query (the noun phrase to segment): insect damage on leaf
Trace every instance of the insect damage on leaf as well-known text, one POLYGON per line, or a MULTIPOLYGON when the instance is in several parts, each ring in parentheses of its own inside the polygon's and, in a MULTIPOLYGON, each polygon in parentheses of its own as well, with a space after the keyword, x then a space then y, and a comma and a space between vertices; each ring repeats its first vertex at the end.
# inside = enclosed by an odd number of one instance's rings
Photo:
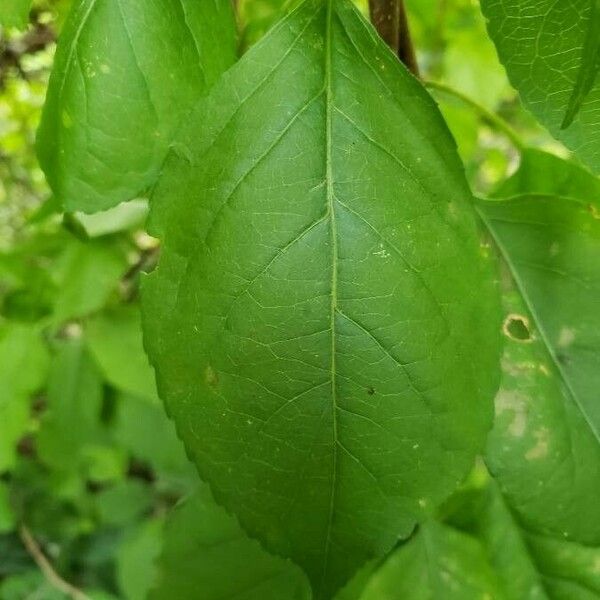
POLYGON ((229 71, 186 123, 176 144, 189 150, 170 154, 152 201, 151 229, 164 242, 159 268, 147 280, 143 295, 146 346, 157 372, 160 392, 189 452, 220 503, 236 514, 242 526, 275 553, 290 557, 307 572, 318 600, 329 599, 365 561, 384 554, 457 486, 482 446, 491 418, 501 327, 491 272, 482 258, 467 184, 452 141, 433 102, 347 0, 307 0, 229 71))
POLYGON ((510 274, 505 279, 504 301, 506 316, 504 323, 505 343, 501 389, 496 399, 496 419, 487 443, 486 462, 521 521, 532 529, 590 544, 600 544, 600 512, 594 499, 600 492, 600 413, 598 409, 598 353, 599 317, 596 308, 600 290, 599 252, 600 228, 588 209, 588 200, 598 182, 589 173, 571 163, 537 152, 526 155, 520 172, 505 187, 510 199, 481 202, 482 217, 510 274), (553 184, 563 194, 562 198, 548 195, 553 184), (533 190, 532 195, 512 196, 516 191, 533 190), (554 179, 538 174, 548 172, 550 166, 554 179))
POLYGON ((525 316, 517 314, 509 314, 504 321, 503 326, 503 331, 504 335, 516 341, 528 342, 532 340, 530 330, 529 319, 525 316))

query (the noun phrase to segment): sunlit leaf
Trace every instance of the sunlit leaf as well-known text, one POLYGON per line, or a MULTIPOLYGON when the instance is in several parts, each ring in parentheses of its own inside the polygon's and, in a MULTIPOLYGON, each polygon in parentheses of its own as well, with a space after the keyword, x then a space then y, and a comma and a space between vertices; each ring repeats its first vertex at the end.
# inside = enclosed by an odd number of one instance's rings
POLYGON ((235 28, 230 0, 201 1, 139 0, 124 2, 113 0, 76 0, 62 32, 38 137, 38 154, 49 182, 66 209, 73 211, 95 212, 134 198, 153 184, 173 136, 182 118, 235 58, 235 28))

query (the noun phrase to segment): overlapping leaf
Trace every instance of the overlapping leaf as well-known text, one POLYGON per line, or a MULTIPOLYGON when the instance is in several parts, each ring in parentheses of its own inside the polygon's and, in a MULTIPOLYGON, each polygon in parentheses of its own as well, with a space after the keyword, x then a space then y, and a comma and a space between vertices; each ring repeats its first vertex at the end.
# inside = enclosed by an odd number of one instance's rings
POLYGON ((168 161, 153 201, 152 228, 164 241, 160 267, 148 280, 144 295, 146 344, 157 370, 160 390, 189 452, 220 502, 238 515, 242 526, 274 552, 294 558, 308 573, 318 598, 328 598, 368 559, 385 553, 460 482, 482 443, 491 417, 488 403, 495 386, 499 331, 491 279, 483 262, 469 204, 470 194, 451 139, 432 101, 353 8, 345 1, 308 0, 230 70, 196 111, 168 161))
POLYGON ((475 600, 490 599, 498 600, 502 598, 498 579, 487 559, 485 549, 479 541, 450 527, 434 522, 429 522, 424 525, 414 539, 393 553, 371 579, 359 600, 475 600))
POLYGON ((485 549, 486 555, 500 585, 501 593, 496 597, 506 600, 596 600, 600 595, 600 580, 598 569, 600 558, 600 548, 569 542, 560 537, 549 537, 533 532, 523 525, 513 513, 511 506, 492 482, 478 494, 477 501, 468 506, 463 518, 467 520, 459 526, 478 539, 485 549))
POLYGON ((196 600, 201 589, 204 600, 220 600, 225 597, 234 600, 311 600, 310 586, 300 569, 290 562, 270 555, 255 541, 248 538, 232 516, 215 504, 207 487, 202 485, 192 497, 188 498, 182 505, 175 508, 167 523, 163 551, 157 567, 157 580, 155 588, 149 596, 149 600, 167 600, 173 598, 180 600, 196 600))
POLYGON ((489 30, 511 82, 519 92, 524 103, 551 132, 573 150, 596 172, 600 172, 600 79, 598 72, 600 65, 600 52, 598 32, 600 27, 600 12, 597 0, 572 0, 568 2, 557 2, 553 0, 482 0, 481 5, 489 24, 489 30))
POLYGON ((600 387, 600 324, 598 301, 600 295, 600 221, 598 217, 598 181, 579 167, 539 152, 528 152, 520 171, 499 191, 503 194, 531 193, 506 200, 488 201, 481 205, 485 221, 499 249, 507 269, 504 294, 506 347, 503 359, 503 380, 496 402, 496 422, 488 442, 487 463, 514 510, 527 525, 534 530, 588 543, 600 543, 600 508, 595 499, 600 493, 600 416, 598 398, 600 387), (553 190, 564 196, 548 196, 553 190))
POLYGON ((235 60, 235 28, 230 0, 219 0, 207 2, 158 0, 77 0, 62 32, 38 137, 38 154, 48 180, 57 196, 68 210, 90 212, 106 209, 122 201, 130 200, 154 183, 158 170, 181 119, 217 78, 235 60))

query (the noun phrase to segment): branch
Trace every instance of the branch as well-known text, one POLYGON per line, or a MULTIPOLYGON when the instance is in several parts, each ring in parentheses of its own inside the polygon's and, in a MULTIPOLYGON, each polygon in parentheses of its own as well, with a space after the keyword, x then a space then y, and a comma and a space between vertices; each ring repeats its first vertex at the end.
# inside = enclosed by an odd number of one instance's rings
POLYGON ((407 12, 403 0, 369 0, 370 13, 372 22, 382 38, 392 49, 401 61, 416 77, 420 76, 414 48, 409 28, 407 12))
POLYGON ((86 594, 63 579, 54 569, 50 562, 43 553, 40 547, 25 525, 21 525, 19 532, 22 542, 30 555, 43 574, 46 579, 51 586, 74 600, 92 600, 86 594))

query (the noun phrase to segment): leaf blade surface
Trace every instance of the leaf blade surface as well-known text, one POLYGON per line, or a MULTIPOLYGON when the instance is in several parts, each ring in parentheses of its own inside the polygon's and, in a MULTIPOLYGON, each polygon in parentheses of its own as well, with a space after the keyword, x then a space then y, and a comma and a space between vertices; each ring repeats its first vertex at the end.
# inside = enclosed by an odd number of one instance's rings
POLYGON ((597 107, 600 100, 600 87, 597 32, 599 13, 596 0, 575 0, 571 2, 555 2, 551 0, 483 0, 481 5, 488 22, 488 29, 512 84, 518 91, 524 104, 551 133, 573 151, 597 174, 600 170, 600 117, 597 107))
POLYGON ((595 199, 598 189, 598 180, 575 165, 536 151, 527 155, 521 170, 499 191, 510 195, 522 193, 507 199, 480 203, 485 222, 499 249, 506 266, 504 300, 506 344, 502 364, 503 376, 496 402, 496 420, 488 441, 486 462, 512 507, 532 530, 591 544, 600 542, 598 505, 593 499, 600 491, 600 417, 597 400, 599 387, 598 320, 600 230, 595 199), (565 195, 560 197, 550 195, 553 191, 565 195))
POLYGON ((225 0, 214 2, 173 2, 162 0, 127 2, 108 0, 80 0, 72 9, 61 36, 38 136, 38 155, 51 187, 66 209, 71 211, 96 212, 134 198, 153 184, 181 119, 235 58, 235 27, 230 3, 225 0))
POLYGON ((243 527, 277 553, 291 557, 308 572, 317 598, 329 598, 366 560, 384 553, 457 485, 482 442, 490 419, 487 399, 494 388, 498 340, 493 284, 482 259, 469 204, 470 194, 452 142, 431 100, 348 3, 307 1, 243 57, 199 107, 168 160, 153 201, 151 228, 165 242, 160 267, 146 282, 143 296, 146 346, 158 373, 159 389, 190 453, 220 502, 236 513, 243 527))

